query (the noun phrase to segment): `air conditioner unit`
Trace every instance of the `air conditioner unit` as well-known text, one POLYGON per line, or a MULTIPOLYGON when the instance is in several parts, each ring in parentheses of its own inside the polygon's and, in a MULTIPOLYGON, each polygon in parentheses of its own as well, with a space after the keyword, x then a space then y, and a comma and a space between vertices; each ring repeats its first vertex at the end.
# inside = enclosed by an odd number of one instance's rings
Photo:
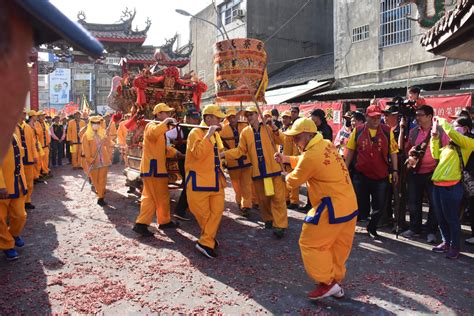
POLYGON ((244 10, 240 9, 239 9, 232 11, 232 17, 237 19, 242 18, 246 15, 245 14, 244 10))

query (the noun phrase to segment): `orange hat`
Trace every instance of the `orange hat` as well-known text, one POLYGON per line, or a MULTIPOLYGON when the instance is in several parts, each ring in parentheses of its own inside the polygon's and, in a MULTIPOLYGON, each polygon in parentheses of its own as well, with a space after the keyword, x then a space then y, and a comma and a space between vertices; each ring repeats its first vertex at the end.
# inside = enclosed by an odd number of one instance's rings
POLYGON ((290 136, 294 136, 304 132, 312 133, 316 133, 317 131, 317 127, 313 120, 309 118, 300 118, 295 121, 290 129, 284 132, 284 134, 290 136))

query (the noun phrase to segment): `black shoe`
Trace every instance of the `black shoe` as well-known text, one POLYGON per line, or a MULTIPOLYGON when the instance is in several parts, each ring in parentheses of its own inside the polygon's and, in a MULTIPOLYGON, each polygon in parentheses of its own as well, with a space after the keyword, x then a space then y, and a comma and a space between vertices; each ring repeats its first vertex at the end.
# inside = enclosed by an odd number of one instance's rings
POLYGON ((139 234, 143 236, 144 237, 149 237, 154 236, 154 234, 148 230, 148 225, 137 223, 136 223, 133 228, 133 232, 134 231, 139 234))
POLYGON ((294 210, 295 210, 299 209, 299 205, 294 203, 291 203, 287 205, 287 209, 294 210))
POLYGON ((99 198, 97 202, 98 205, 102 206, 106 206, 107 204, 107 203, 103 198, 99 198))
POLYGON ((35 206, 30 203, 25 203, 25 209, 35 209, 35 206))
POLYGON ((188 217, 187 216, 185 212, 182 213, 177 213, 173 215, 176 218, 183 221, 189 221, 192 219, 188 217))
POLYGON ((217 255, 214 250, 214 249, 204 246, 197 242, 195 248, 201 253, 208 258, 213 259, 217 257, 217 255))
POLYGON ((273 227, 273 222, 271 221, 265 221, 265 229, 272 229, 273 227))
POLYGON ((376 229, 372 229, 367 226, 366 229, 369 235, 369 237, 370 237, 375 240, 378 240, 380 237, 377 232, 376 229))
POLYGON ((251 212, 250 208, 242 208, 241 211, 241 216, 245 217, 246 218, 250 217, 250 210, 251 212))
POLYGON ((285 231, 285 229, 283 228, 273 228, 273 233, 277 239, 279 239, 283 238, 285 231))
POLYGON ((179 227, 179 222, 175 222, 171 221, 170 222, 165 224, 161 224, 159 225, 159 229, 175 229, 179 227))
POLYGON ((129 187, 128 191, 126 192, 129 193, 135 193, 135 188, 133 187, 129 187))
POLYGON ((218 240, 216 238, 215 241, 215 249, 217 249, 218 248, 220 244, 218 240))
POLYGON ((34 179, 34 184, 44 183, 46 182, 42 179, 38 178, 39 179, 34 179))
POLYGON ((309 204, 304 205, 306 206, 298 207, 297 209, 298 211, 303 212, 308 212, 311 208, 312 206, 309 204))

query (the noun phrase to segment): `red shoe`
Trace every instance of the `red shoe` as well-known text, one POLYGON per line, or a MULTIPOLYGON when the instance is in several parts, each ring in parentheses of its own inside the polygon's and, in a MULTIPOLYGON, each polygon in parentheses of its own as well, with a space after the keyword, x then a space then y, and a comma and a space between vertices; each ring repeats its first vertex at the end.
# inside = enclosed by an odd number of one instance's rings
POLYGON ((342 290, 338 283, 335 280, 328 285, 321 283, 320 283, 316 289, 308 294, 308 298, 311 300, 318 300, 327 297, 339 294, 342 290))

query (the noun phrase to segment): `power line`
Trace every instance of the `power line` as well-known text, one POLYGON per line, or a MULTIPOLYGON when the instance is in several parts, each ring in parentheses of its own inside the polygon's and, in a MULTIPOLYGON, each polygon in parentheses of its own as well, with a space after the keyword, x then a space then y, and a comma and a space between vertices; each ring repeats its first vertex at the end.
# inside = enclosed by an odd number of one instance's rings
POLYGON ((314 58, 331 55, 333 55, 333 53, 324 53, 326 54, 315 55, 298 58, 286 60, 269 63, 266 65, 271 65, 285 63, 296 61, 297 61, 314 58))
POLYGON ((263 42, 266 43, 271 39, 281 30, 295 18, 312 0, 307 0, 307 1, 294 15, 283 24, 271 35, 263 42))

